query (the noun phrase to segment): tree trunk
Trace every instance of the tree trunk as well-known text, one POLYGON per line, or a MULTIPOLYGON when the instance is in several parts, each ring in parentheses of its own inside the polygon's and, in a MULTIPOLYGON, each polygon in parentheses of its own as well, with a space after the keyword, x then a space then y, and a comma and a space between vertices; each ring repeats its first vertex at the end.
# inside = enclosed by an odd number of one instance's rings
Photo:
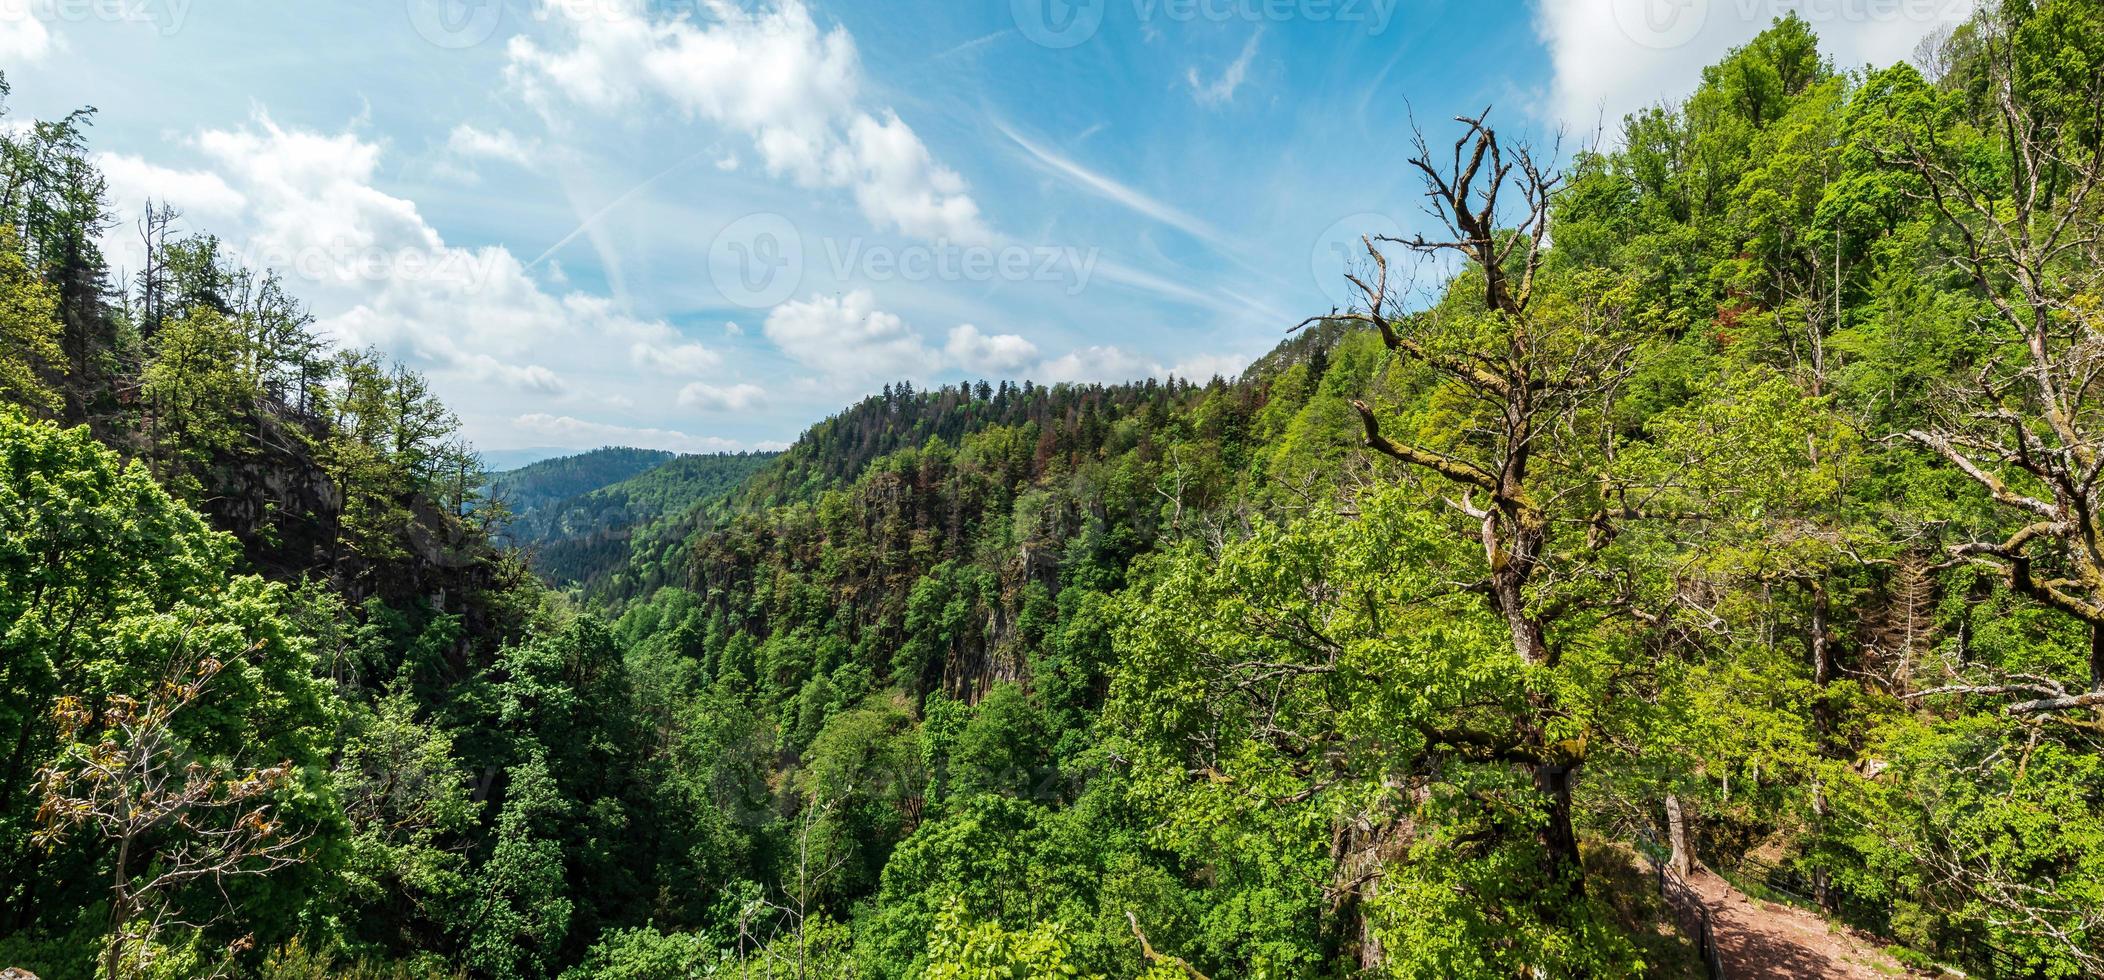
POLYGON ((1686 829, 1686 823, 1682 805, 1676 794, 1668 793, 1665 799, 1669 841, 1671 850, 1668 861, 1669 867, 1684 879, 1692 876, 1692 852, 1686 829))
POLYGON ((2104 691, 2104 623, 2090 623, 2089 664, 2091 691, 2104 691))
POLYGON ((119 968, 123 950, 125 929, 127 928, 131 910, 131 897, 127 892, 126 869, 131 840, 127 837, 120 840, 113 863, 111 902, 111 930, 105 955, 108 980, 120 980, 121 974, 119 968))
POLYGON ((1545 763, 1534 766, 1533 775, 1536 786, 1546 797, 1547 818, 1538 836, 1546 858, 1546 865, 1554 887, 1561 887, 1568 898, 1582 898, 1585 892, 1584 873, 1574 828, 1571 783, 1572 766, 1561 763, 1545 763))
POLYGON ((1831 624, 1830 599, 1824 578, 1814 581, 1812 588, 1812 600, 1810 641, 1815 683, 1821 686, 1828 684, 1833 678, 1835 667, 1831 624))
POLYGON ((1326 928, 1330 956, 1355 963, 1361 971, 1378 971, 1386 961, 1386 953, 1367 902, 1379 894, 1380 873, 1385 863, 1396 857, 1396 840, 1408 836, 1408 823, 1392 818, 1375 819, 1371 814, 1362 813, 1339 822, 1334 829, 1331 847, 1332 887, 1338 895, 1326 928))
MULTIPOLYGON (((1814 902, 1823 910, 1830 914, 1836 910, 1830 886, 1830 875, 1824 867, 1815 867, 1810 875, 1814 902)), ((1811 800, 1814 816, 1813 826, 1816 831, 1822 831, 1828 816, 1828 806, 1824 794, 1823 785, 1815 781, 1812 786, 1811 800)))

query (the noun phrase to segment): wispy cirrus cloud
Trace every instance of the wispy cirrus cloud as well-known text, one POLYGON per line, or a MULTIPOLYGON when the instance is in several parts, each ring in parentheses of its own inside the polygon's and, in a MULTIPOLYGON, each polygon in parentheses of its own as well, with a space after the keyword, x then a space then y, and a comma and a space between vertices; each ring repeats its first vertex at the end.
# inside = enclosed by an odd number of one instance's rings
POLYGON ((1194 67, 1187 69, 1186 80, 1196 101, 1202 106, 1215 107, 1231 102, 1236 92, 1245 81, 1264 32, 1259 28, 1251 36, 1235 59, 1215 78, 1209 81, 1202 78, 1198 68, 1194 67))
POLYGON ((1038 164, 1081 190, 1114 203, 1134 213, 1202 239, 1218 239, 1221 235, 1210 223, 1070 159, 1030 139, 1003 122, 996 122, 997 129, 1038 164))

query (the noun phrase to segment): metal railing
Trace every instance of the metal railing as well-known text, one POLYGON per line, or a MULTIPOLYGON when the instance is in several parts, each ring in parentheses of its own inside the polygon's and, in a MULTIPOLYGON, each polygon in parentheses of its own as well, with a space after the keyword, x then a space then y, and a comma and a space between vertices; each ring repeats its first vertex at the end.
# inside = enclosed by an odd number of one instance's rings
POLYGON ((1666 862, 1654 860, 1653 865, 1660 895, 1667 905, 1693 921, 1693 937, 1709 980, 1725 980, 1726 973, 1716 935, 1712 915, 1706 903, 1699 894, 1677 874, 1670 871, 1666 862))

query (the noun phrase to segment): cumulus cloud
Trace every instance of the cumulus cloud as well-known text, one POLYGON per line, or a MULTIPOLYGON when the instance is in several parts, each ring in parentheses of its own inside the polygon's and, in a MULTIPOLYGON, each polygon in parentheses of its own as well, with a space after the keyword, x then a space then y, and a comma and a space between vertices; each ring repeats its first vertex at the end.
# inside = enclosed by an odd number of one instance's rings
POLYGON ((836 379, 858 379, 924 376, 936 363, 936 354, 925 346, 923 337, 909 327, 900 316, 875 309, 873 293, 864 289, 833 297, 815 295, 808 300, 787 302, 771 310, 764 323, 763 334, 794 361, 836 379))
POLYGON ((247 198, 215 173, 177 170, 156 165, 136 156, 103 152, 94 155, 92 162, 106 180, 111 203, 121 208, 142 207, 147 200, 179 206, 191 223, 211 227, 217 220, 237 217, 247 202, 247 198))
POLYGON ((1099 383, 1114 383, 1158 374, 1162 370, 1158 364, 1113 345, 1083 347, 1042 363, 1034 374, 1046 382, 1099 383))
POLYGON ((722 361, 721 355, 699 343, 685 343, 669 346, 640 340, 631 346, 631 359, 639 367, 661 374, 676 376, 691 376, 703 373, 720 365, 722 361))
POLYGON ((1699 82, 1701 69, 1767 27, 1776 18, 1794 11, 1820 34, 1822 50, 1843 67, 1890 64, 1908 58, 1921 37, 1938 28, 1963 21, 1973 11, 1973 0, 1901 0, 1892 3, 1795 0, 1537 0, 1535 31, 1549 53, 1553 74, 1546 114, 1582 133, 1604 122, 1609 140, 1619 135, 1619 121, 1626 114, 1666 98, 1681 98, 1699 82))
POLYGON ((991 375, 1009 375, 1021 370, 1038 358, 1038 348, 1025 338, 1014 334, 986 335, 972 324, 962 324, 952 329, 948 335, 945 352, 953 363, 966 372, 991 375))
POLYGON ((487 131, 468 124, 462 124, 455 127, 449 135, 447 146, 450 153, 461 158, 498 160, 521 166, 531 166, 538 148, 530 141, 523 139, 505 129, 487 131))
POLYGON ((745 136, 767 171, 807 188, 846 190, 874 225, 921 238, 980 243, 991 238, 961 177, 935 160, 913 130, 888 108, 866 103, 862 91, 862 70, 852 37, 841 27, 821 30, 802 0, 780 0, 752 12, 728 3, 707 4, 712 19, 651 19, 643 13, 594 4, 584 15, 551 17, 558 40, 545 45, 522 35, 509 43, 507 77, 533 103, 550 113, 563 101, 599 111, 620 111, 650 98, 745 136))
POLYGON ((1163 375, 1199 382, 1209 381, 1214 377, 1232 378, 1237 376, 1253 361, 1252 357, 1240 354, 1197 354, 1164 369, 1163 375))
POLYGON ((1253 360, 1249 356, 1237 354, 1198 354, 1169 366, 1113 345, 1100 345, 1079 348, 1059 357, 1044 361, 1031 372, 1032 377, 1050 383, 1118 383, 1151 377, 1164 378, 1172 377, 1204 383, 1215 376, 1232 377, 1237 375, 1253 360))
POLYGON ((49 30, 33 13, 31 4, 17 3, 0 7, 0 61, 12 65, 28 64, 41 60, 53 47, 53 38, 49 30))
POLYGON ((471 353, 460 357, 453 366, 464 374, 477 380, 494 383, 523 392, 552 396, 564 393, 569 387, 552 370, 536 364, 518 365, 504 363, 487 354, 471 353))
POLYGON ((277 270, 316 314, 318 331, 342 346, 375 346, 469 395, 463 403, 484 403, 500 392, 533 399, 580 395, 577 383, 555 370, 628 374, 637 349, 653 364, 688 374, 715 363, 713 352, 688 343, 666 322, 630 316, 607 297, 578 292, 552 293, 536 282, 517 258, 499 245, 471 248, 449 244, 410 201, 378 189, 381 147, 352 132, 330 133, 284 128, 260 116, 247 127, 202 132, 190 140, 206 162, 197 170, 175 170, 117 154, 98 157, 120 212, 102 244, 118 266, 136 270, 144 259, 132 227, 136 209, 148 196, 185 210, 186 224, 218 234, 234 259, 252 268, 277 270))
POLYGON ((726 386, 719 386, 701 382, 694 382, 683 387, 677 397, 677 403, 683 407, 706 411, 729 412, 744 412, 761 407, 765 402, 765 390, 758 385, 743 383, 726 386))

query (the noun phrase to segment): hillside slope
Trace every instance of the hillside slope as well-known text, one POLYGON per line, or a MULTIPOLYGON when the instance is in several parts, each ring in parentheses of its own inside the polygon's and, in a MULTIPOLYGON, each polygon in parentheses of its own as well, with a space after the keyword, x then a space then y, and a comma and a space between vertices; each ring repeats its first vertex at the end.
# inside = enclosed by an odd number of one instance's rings
POLYGON ((695 529, 712 524, 722 503, 777 457, 773 452, 671 456, 628 477, 541 506, 518 517, 505 533, 510 541, 532 553, 534 567, 545 579, 560 585, 580 585, 591 595, 632 588, 608 580, 638 580, 637 589, 658 582, 649 571, 662 565, 664 552, 684 542, 695 529))
POLYGON ((523 530, 528 540, 538 539, 542 512, 550 506, 630 478, 661 465, 675 457, 671 452, 620 447, 605 447, 587 452, 538 461, 515 469, 490 474, 489 493, 508 507, 514 527, 523 530))

